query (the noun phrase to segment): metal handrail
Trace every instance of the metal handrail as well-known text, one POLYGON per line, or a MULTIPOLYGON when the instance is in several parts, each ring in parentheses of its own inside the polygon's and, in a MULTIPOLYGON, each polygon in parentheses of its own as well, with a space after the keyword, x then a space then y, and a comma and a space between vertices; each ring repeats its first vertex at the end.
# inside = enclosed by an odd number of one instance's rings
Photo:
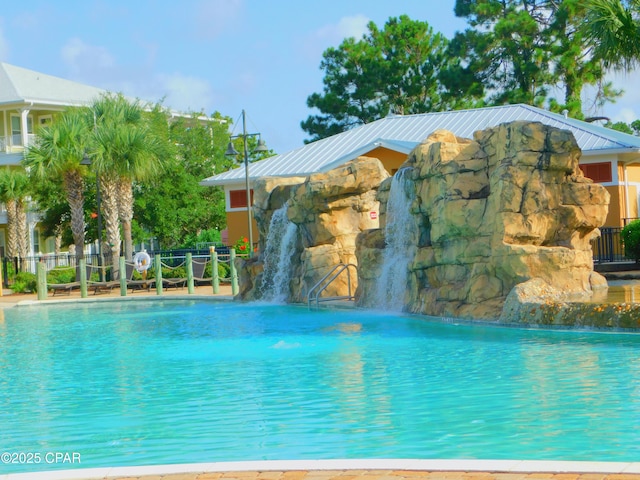
POLYGON ((357 266, 354 264, 350 264, 341 263, 336 265, 321 279, 309 290, 307 297, 307 302, 309 309, 311 306, 311 298, 315 290, 319 288, 325 280, 326 280, 333 274, 334 274, 324 286, 315 293, 315 299, 316 307, 318 307, 320 301, 343 300, 355 300, 355 295, 352 294, 351 281, 351 275, 348 267, 353 267, 357 273, 357 266), (326 297, 322 299, 319 298, 320 295, 345 269, 347 273, 348 295, 344 296, 326 297))

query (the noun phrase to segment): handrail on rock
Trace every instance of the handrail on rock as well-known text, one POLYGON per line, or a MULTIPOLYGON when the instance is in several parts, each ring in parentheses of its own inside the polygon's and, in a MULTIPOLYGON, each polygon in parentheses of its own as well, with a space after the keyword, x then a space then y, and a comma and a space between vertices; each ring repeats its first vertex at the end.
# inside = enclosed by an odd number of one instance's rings
POLYGON ((309 308, 311 308, 311 300, 315 291, 315 303, 317 308, 320 301, 345 300, 355 300, 355 295, 352 291, 351 280, 351 275, 349 267, 353 267, 357 275, 357 266, 354 264, 339 263, 332 268, 329 272, 310 289, 307 296, 307 303, 309 308), (348 295, 344 296, 337 296, 320 298, 320 295, 341 273, 346 270, 347 274, 348 295), (325 280, 329 280, 324 285, 325 280))

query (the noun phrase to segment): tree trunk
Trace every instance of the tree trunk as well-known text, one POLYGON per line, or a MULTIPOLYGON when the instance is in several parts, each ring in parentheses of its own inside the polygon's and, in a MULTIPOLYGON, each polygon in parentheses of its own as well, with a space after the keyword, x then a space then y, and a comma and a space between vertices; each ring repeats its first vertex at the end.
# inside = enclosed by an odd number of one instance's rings
POLYGON ((104 174, 100 176, 100 181, 102 214, 105 225, 106 237, 112 257, 112 263, 113 279, 118 278, 119 262, 121 247, 121 241, 119 220, 118 197, 117 179, 110 175, 104 174))
POLYGON ((59 266, 59 261, 61 253, 62 245, 62 226, 58 224, 55 231, 54 244, 55 266, 59 266))
POLYGON ((61 253, 62 245, 62 230, 61 226, 56 227, 56 232, 54 240, 54 252, 57 258, 61 253))
POLYGON ((74 240, 76 260, 84 259, 85 222, 84 219, 84 181, 79 172, 73 171, 65 172, 64 179, 64 185, 68 203, 70 207, 71 215, 71 228, 74 240))
POLYGON ((133 256, 132 228, 133 210, 133 192, 131 180, 124 178, 120 178, 118 184, 119 193, 118 198, 119 216, 122 226, 124 245, 124 255, 127 260, 132 260, 133 256))
POLYGON ((578 72, 572 71, 565 74, 565 104, 568 111, 568 115, 573 118, 582 118, 582 106, 581 93, 583 89, 584 83, 582 79, 582 72, 578 72))
POLYGON ((5 204, 7 212, 7 250, 6 255, 11 259, 17 257, 19 253, 18 245, 17 222, 16 204, 15 200, 8 200, 5 204))
POLYGON ((16 227, 18 251, 18 256, 22 259, 21 266, 21 271, 26 271, 28 266, 26 260, 29 255, 29 243, 30 245, 29 231, 27 221, 27 217, 26 206, 24 200, 18 200, 16 203, 16 227))

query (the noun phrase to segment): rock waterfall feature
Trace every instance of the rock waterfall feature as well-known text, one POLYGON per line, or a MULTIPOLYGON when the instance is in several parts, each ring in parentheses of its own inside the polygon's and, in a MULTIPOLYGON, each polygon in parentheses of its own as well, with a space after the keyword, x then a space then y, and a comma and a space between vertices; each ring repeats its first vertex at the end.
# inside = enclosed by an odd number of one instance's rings
MULTIPOLYGON (((357 265, 356 248, 356 237, 362 232, 379 226, 378 216, 379 206, 376 196, 378 186, 389 176, 377 158, 360 157, 326 173, 317 173, 305 178, 265 178, 254 184, 254 214, 260 233, 259 255, 247 261, 239 260, 240 299, 249 300, 271 300, 269 290, 263 291, 262 285, 269 285, 280 292, 287 302, 302 303, 307 302, 307 293, 329 270, 340 263, 357 265), (286 247, 288 259, 291 263, 289 280, 277 279, 271 266, 271 252, 275 249, 279 251, 282 243, 271 232, 272 218, 280 215, 286 205, 286 221, 294 225, 297 233, 290 238, 286 247)), ((347 290, 347 276, 345 271, 326 291, 327 296, 343 296, 347 290)), ((352 277, 352 287, 355 292, 357 279, 352 277)))
MULTIPOLYGON (((604 187, 584 177, 578 165, 580 150, 571 132, 535 122, 512 122, 474 133, 474 139, 459 138, 447 131, 435 131, 411 152, 395 178, 389 176, 378 159, 361 157, 331 171, 302 178, 267 178, 254 185, 255 195, 254 213, 261 233, 260 255, 248 261, 239 260, 241 289, 239 299, 262 299, 264 287, 272 281, 262 277, 266 274, 273 277, 273 286, 286 301, 305 303, 310 288, 338 263, 352 263, 358 266, 356 298, 359 306, 375 308, 389 308, 436 316, 490 320, 513 323, 570 324, 639 328, 640 306, 598 307, 598 303, 588 303, 597 292, 606 292, 606 280, 593 270, 591 241, 597 237, 608 212, 609 195, 604 187), (291 260, 287 281, 272 273, 270 244, 266 246, 272 218, 284 211, 296 230, 287 243, 288 258, 276 260, 281 265, 291 260), (397 212, 398 198, 404 206, 397 212)), ((346 295, 346 283, 339 279, 326 293, 331 296, 346 295)))
POLYGON ((260 298, 265 301, 281 303, 287 300, 289 293, 289 286, 291 281, 292 259, 292 254, 295 250, 297 230, 296 225, 288 219, 287 214, 288 207, 286 203, 274 212, 271 218, 263 256, 264 272, 261 279, 260 292, 260 298))
MULTIPOLYGON (((519 300, 537 295, 541 287, 565 299, 590 297, 595 289, 606 286, 606 281, 593 270, 591 243, 606 218, 609 196, 604 188, 584 177, 578 166, 580 151, 571 133, 538 123, 514 122, 475 133, 474 140, 461 139, 446 131, 436 131, 410 154, 405 166, 411 167, 416 199, 411 207, 413 222, 419 233, 415 253, 410 255, 410 272, 404 306, 407 311, 432 315, 486 319, 500 319, 503 307, 514 287, 519 286, 519 300)), ((382 258, 380 232, 364 232, 359 239, 358 250, 360 270, 360 305, 375 306, 376 280, 380 278, 381 266, 375 259, 382 258)), ((383 184, 378 194, 383 205, 388 202, 389 188, 383 184)), ((381 222, 390 222, 388 208, 381 222)), ((513 315, 519 308, 511 306, 508 315, 513 315)))
POLYGON ((385 310, 400 311, 404 308, 409 269, 412 258, 415 254, 415 247, 418 242, 418 232, 411 211, 411 205, 415 199, 414 182, 410 179, 413 172, 411 168, 403 168, 394 175, 390 184, 389 195, 386 206, 387 222, 384 230, 385 246, 382 256, 381 275, 376 283, 375 306, 385 310))

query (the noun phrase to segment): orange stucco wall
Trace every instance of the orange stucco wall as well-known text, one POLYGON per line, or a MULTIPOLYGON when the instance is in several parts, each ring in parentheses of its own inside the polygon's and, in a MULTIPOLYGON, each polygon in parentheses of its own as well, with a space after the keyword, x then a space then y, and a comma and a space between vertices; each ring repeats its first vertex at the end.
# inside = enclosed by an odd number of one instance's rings
MULTIPOLYGON (((234 212, 227 212, 228 243, 231 245, 235 244, 237 240, 243 237, 248 237, 248 232, 247 211, 236 211, 234 212)), ((257 243, 259 237, 257 225, 254 219, 252 217, 253 233, 253 238, 254 244, 257 243)))
POLYGON ((378 158, 382 163, 387 172, 391 175, 396 172, 399 168, 407 159, 407 155, 402 153, 387 149, 388 148, 379 147, 363 155, 364 156, 378 158))
MULTIPOLYGON (((635 185, 628 185, 628 195, 629 205, 628 218, 639 218, 638 211, 638 200, 637 202, 638 194, 638 187, 635 185)), ((623 216, 627 216, 625 211, 623 216)))
MULTIPOLYGON (((627 169, 628 181, 633 182, 640 182, 640 165, 632 164, 627 166, 627 169)), ((619 178, 623 178, 621 175, 619 178)))
MULTIPOLYGON (((233 245, 239 239, 243 237, 248 237, 247 215, 245 211, 234 211, 232 212, 227 212, 228 244, 233 245)), ((390 175, 396 172, 399 168, 407 159, 407 155, 402 153, 387 149, 388 148, 379 147, 363 155, 364 156, 378 158, 390 175)), ((253 218, 253 237, 254 243, 258 242, 259 237, 257 225, 253 218)))
POLYGON ((611 227, 617 227, 622 226, 621 214, 624 210, 623 199, 624 201, 624 191, 622 186, 605 186, 610 195, 609 211, 604 226, 611 227))

